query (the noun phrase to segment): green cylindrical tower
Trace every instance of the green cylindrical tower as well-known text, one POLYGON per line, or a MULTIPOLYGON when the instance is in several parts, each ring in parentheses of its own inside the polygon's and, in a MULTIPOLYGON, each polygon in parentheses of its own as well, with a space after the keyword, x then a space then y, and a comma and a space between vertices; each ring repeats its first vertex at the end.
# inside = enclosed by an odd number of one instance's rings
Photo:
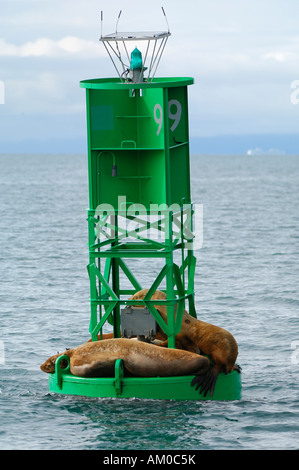
MULTIPOLYGON (((188 86, 193 84, 193 78, 181 77, 155 78, 155 72, 170 32, 160 33, 118 33, 100 37, 110 56, 113 49, 122 66, 117 78, 101 78, 80 81, 80 86, 86 90, 89 190, 88 224, 89 236, 89 259, 88 270, 90 281, 90 332, 92 342, 101 339, 107 323, 114 337, 127 336, 136 336, 142 339, 153 339, 158 329, 168 338, 168 347, 175 348, 175 337, 180 332, 184 309, 188 307, 189 314, 196 318, 194 299, 194 286, 195 258, 193 252, 193 210, 191 202, 188 118, 188 86), (163 300, 150 300, 157 288, 166 294, 163 300), (144 40, 148 43, 143 55, 133 42, 144 40), (157 309, 157 305, 167 307, 167 322, 163 320, 157 309), (149 66, 145 67, 142 57, 149 57, 150 44, 154 44, 149 66), (129 66, 125 66, 120 49, 120 44, 124 45, 129 66), (145 294, 140 300, 132 299, 132 295, 145 288, 145 294), (150 274, 158 264, 159 270, 150 280, 150 274)), ((50 379, 50 389, 59 393, 104 397, 108 396, 197 400, 211 398, 199 394, 190 384, 192 376, 145 378, 124 377, 122 360, 116 362, 114 378, 81 379, 70 374, 69 369, 61 369, 57 364, 55 373, 50 379)), ((235 371, 226 375, 220 374, 217 381, 213 399, 218 400, 240 399, 241 391, 240 374, 235 371)))
POLYGON ((117 79, 95 79, 81 81, 80 86, 86 88, 88 146, 89 158, 89 170, 90 208, 95 209, 100 203, 108 203, 117 209, 119 196, 126 196, 127 202, 143 204, 147 208, 154 204, 190 203, 190 183, 187 86, 193 84, 193 78, 156 78, 150 83, 123 83, 117 79), (117 178, 112 171, 112 165, 117 166, 117 178))
MULTIPOLYGON (((173 309, 172 325, 163 325, 163 329, 167 331, 170 345, 174 346, 175 335, 180 331, 180 315, 175 323, 174 310, 178 303, 183 307, 185 300, 189 301, 191 314, 195 314, 194 306, 193 278, 195 262, 192 249, 192 239, 185 238, 186 224, 190 229, 192 216, 190 187, 187 86, 193 83, 193 78, 160 78, 148 83, 123 83, 118 80, 109 79, 85 80, 80 85, 86 89, 88 134, 89 174, 89 188, 90 206, 89 211, 90 257, 89 272, 91 283, 92 313, 91 318, 91 334, 95 340, 104 322, 98 320, 98 306, 105 306, 105 312, 109 311, 108 302, 114 313, 114 335, 120 336, 120 316, 117 310, 123 304, 130 305, 129 299, 123 300, 120 296, 132 294, 145 287, 139 279, 144 274, 145 266, 140 273, 131 271, 125 262, 127 258, 147 258, 148 266, 151 258, 165 261, 159 276, 151 282, 157 290, 166 278, 167 299, 171 304, 169 310, 173 309), (119 288, 120 269, 130 279, 134 289, 130 291, 119 288), (125 227, 129 219, 138 224, 128 235, 118 224, 120 217, 125 220, 125 227), (158 225, 160 232, 159 242, 147 234, 158 225), (181 251, 180 266, 174 263, 174 252, 181 251), (153 216, 157 216, 153 223, 149 218, 153 216), (174 224, 178 229, 174 235, 174 224), (104 261, 104 272, 100 271, 104 261)), ((156 321, 163 322, 153 308, 156 321)))

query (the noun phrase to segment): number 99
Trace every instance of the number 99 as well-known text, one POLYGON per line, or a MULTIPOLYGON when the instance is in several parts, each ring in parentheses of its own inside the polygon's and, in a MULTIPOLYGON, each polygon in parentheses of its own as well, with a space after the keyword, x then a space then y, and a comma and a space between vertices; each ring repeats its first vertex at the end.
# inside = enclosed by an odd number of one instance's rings
MULTIPOLYGON (((169 119, 173 120, 174 121, 170 129, 172 132, 175 130, 179 123, 181 118, 182 108, 182 107, 179 101, 174 99, 169 101, 168 106, 168 111, 169 119), (174 105, 176 107, 176 111, 174 112, 173 113, 171 109, 174 105)), ((155 121, 158 125, 157 132, 156 130, 157 136, 158 136, 161 130, 163 121, 163 117, 162 108, 160 104, 156 104, 154 108, 154 117, 155 121), (159 113, 156 112, 159 110, 159 113)))

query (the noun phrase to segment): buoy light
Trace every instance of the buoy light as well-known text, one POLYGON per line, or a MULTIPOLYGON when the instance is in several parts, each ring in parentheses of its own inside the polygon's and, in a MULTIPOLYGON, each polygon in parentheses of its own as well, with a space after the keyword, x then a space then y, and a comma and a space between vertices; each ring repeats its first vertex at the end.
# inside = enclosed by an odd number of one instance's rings
POLYGON ((131 52, 130 70, 130 78, 134 83, 138 83, 143 81, 143 72, 147 69, 143 67, 142 56, 142 54, 136 46, 135 49, 131 52))

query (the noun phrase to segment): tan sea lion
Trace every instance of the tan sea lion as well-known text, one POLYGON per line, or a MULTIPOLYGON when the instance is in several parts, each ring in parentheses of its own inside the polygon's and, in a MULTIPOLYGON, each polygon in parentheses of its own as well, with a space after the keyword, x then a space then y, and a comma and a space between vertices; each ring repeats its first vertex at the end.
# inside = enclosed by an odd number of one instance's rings
MULTIPOLYGON (((102 339, 100 334, 97 335, 98 340, 112 339, 114 337, 113 333, 105 333, 107 334, 102 334, 102 339)), ((88 342, 91 342, 92 340, 93 339, 89 339, 88 342)))
POLYGON ((48 373, 54 373, 56 359, 63 354, 70 358, 70 370, 72 374, 81 377, 93 377, 114 376, 115 371, 114 367, 117 359, 122 359, 126 371, 135 376, 144 377, 152 377, 159 376, 163 377, 184 375, 205 374, 210 367, 210 362, 208 358, 187 351, 165 348, 161 348, 151 344, 137 341, 133 339, 122 338, 118 338, 85 343, 75 348, 66 350, 64 353, 50 357, 45 363, 40 366, 41 370, 48 373))
MULTIPOLYGON (((238 354, 238 346, 236 341, 232 334, 226 330, 222 328, 197 319, 188 314, 184 309, 182 321, 181 331, 176 337, 176 346, 191 351, 195 352, 198 347, 201 354, 209 356, 212 360, 213 366, 207 373, 205 377, 202 375, 194 378, 191 384, 196 386, 196 391, 200 386, 200 392, 205 391, 205 397, 209 390, 212 397, 219 372, 228 373, 235 369, 240 371, 239 367, 234 365, 238 354)), ((154 305, 163 319, 167 324, 167 306, 163 305, 154 305)), ((135 294, 131 299, 143 300, 149 289, 143 289, 135 294)), ((153 295, 151 300, 165 300, 167 295, 163 292, 158 290, 153 295)), ((159 334, 167 340, 166 336, 160 329, 159 334)), ((167 341, 159 345, 162 346, 167 346, 167 341)))

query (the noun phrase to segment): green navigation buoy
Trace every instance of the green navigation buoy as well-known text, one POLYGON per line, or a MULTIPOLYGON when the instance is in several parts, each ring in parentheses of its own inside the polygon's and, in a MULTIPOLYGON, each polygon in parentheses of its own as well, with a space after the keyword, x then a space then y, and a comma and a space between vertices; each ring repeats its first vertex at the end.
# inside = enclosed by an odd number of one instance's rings
MULTIPOLYGON (((191 201, 188 114, 188 87, 195 81, 189 77, 155 78, 156 70, 170 34, 169 30, 161 32, 141 33, 115 33, 100 37, 118 73, 118 78, 98 78, 80 81, 80 86, 86 90, 89 195, 88 226, 90 297, 90 341, 97 341, 109 326, 115 338, 137 336, 151 340, 159 329, 167 338, 169 348, 176 348, 175 338, 181 329, 183 311, 186 307, 190 315, 196 318, 194 286, 195 263, 193 222, 195 209, 191 201), (154 301, 150 298, 158 288, 166 294, 166 300, 154 301), (150 290, 142 300, 131 300, 132 295, 145 288, 150 290), (167 308, 167 324, 162 318, 155 307, 156 303, 167 308), (113 52, 118 59, 119 69, 112 57, 113 52), (141 45, 131 50, 130 45, 137 43, 141 45), (138 307, 138 315, 131 314, 138 307), (145 43, 144 52, 141 46, 145 43)), ((205 396, 191 387, 192 376, 158 377, 129 377, 124 374, 124 366, 121 359, 116 361, 114 378, 83 378, 72 375, 69 366, 61 368, 61 356, 56 363, 55 373, 49 375, 50 392, 95 397, 133 397, 157 399, 196 400, 238 400, 241 396, 241 374, 235 370, 227 374, 219 373, 213 397, 205 396)))

